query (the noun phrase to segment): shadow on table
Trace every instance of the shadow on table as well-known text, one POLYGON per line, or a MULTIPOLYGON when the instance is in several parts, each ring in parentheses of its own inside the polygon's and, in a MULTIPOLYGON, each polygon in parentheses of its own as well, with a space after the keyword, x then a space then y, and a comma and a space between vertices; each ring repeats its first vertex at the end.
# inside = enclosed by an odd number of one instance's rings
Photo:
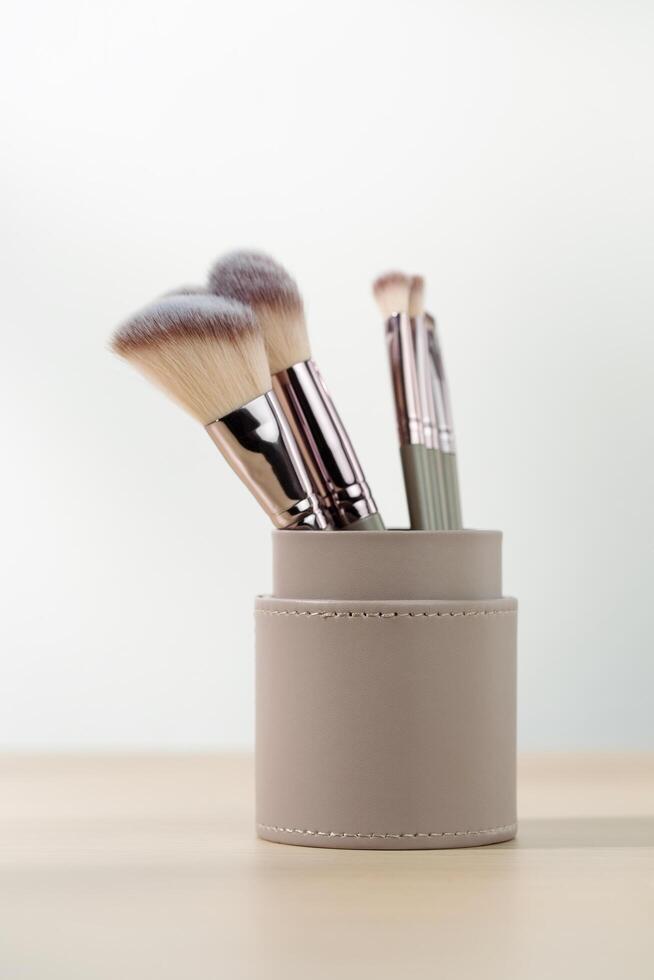
POLYGON ((544 849, 587 848, 654 847, 654 816, 633 817, 546 819, 520 819, 518 837, 513 841, 494 846, 503 849, 544 849))

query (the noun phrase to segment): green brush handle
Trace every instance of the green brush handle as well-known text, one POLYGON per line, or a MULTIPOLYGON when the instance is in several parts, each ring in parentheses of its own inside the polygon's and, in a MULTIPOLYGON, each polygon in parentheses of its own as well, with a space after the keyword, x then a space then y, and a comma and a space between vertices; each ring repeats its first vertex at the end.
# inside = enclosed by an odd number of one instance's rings
POLYGON ((462 528, 462 519, 459 488, 458 471, 456 453, 441 453, 447 505, 448 529, 453 530, 457 530, 462 528))
POLYGON ((407 444, 400 447, 400 452, 411 527, 412 530, 428 530, 433 529, 434 518, 431 485, 430 465, 428 460, 426 447, 422 445, 407 444))
POLYGON ((437 449, 427 448, 426 450, 430 474, 433 521, 433 529, 440 530, 447 528, 447 501, 441 451, 437 449))
POLYGON ((362 517, 356 522, 349 524, 339 530, 370 531, 382 531, 386 529, 380 514, 376 513, 366 517, 362 517))

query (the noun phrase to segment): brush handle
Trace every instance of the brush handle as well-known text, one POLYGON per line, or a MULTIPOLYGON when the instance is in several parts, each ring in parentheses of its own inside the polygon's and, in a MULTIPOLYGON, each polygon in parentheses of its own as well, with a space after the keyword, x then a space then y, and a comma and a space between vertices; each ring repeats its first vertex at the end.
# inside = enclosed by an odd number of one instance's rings
POLYGON ((455 453, 441 453, 447 506, 447 527, 451 530, 457 530, 462 528, 462 519, 459 487, 457 457, 455 453))
POLYGON ((408 441, 422 443, 426 448, 427 463, 430 488, 431 512, 428 530, 440 530, 446 528, 445 492, 438 436, 438 421, 437 408, 432 387, 431 375, 432 371, 429 344, 431 331, 423 315, 410 318, 415 356, 415 365, 419 396, 418 403, 420 411, 422 427, 420 437, 408 441))
POLYGON ((448 524, 447 511, 447 499, 443 467, 442 454, 438 449, 426 448, 431 483, 432 513, 433 520, 432 529, 437 530, 447 529, 448 524))
POLYGON ((411 530, 429 530, 434 522, 431 486, 430 465, 428 460, 426 447, 418 444, 403 444, 400 449, 406 496, 409 511, 411 530))
POLYGON ((343 527, 342 530, 363 531, 381 531, 385 530, 385 526, 379 512, 365 517, 363 517, 358 520, 343 527))

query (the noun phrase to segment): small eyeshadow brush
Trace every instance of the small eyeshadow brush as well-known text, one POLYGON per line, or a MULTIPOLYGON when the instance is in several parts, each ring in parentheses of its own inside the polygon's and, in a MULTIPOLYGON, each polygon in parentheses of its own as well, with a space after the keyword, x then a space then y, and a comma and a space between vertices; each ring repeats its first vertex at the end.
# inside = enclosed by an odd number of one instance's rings
POLYGON ((373 285, 373 292, 386 324, 386 332, 400 446, 400 452, 411 527, 414 531, 435 529, 438 525, 434 493, 432 468, 428 455, 423 417, 424 387, 418 374, 419 360, 416 324, 409 318, 410 278, 401 272, 390 272, 378 278, 373 285))
POLYGON ((203 294, 178 294, 157 300, 123 323, 112 339, 112 349, 159 386, 201 423, 237 475, 257 500, 277 528, 304 528, 319 530, 331 527, 331 520, 312 491, 310 481, 294 439, 271 387, 271 381, 261 332, 250 309, 234 301, 203 294))
POLYGON ((436 413, 438 428, 438 442, 440 450, 447 515, 446 528, 453 530, 463 528, 453 418, 449 388, 441 346, 434 317, 426 313, 424 319, 426 324, 431 386, 436 413))

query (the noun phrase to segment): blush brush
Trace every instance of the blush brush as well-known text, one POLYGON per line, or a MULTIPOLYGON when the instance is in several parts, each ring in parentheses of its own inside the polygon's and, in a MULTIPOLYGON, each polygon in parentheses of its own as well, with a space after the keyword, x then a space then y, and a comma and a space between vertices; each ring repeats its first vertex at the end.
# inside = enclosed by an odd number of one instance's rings
POLYGON ((112 349, 159 386, 204 426, 215 444, 277 528, 305 528, 319 530, 331 527, 331 519, 312 491, 311 484, 293 436, 273 391, 262 335, 250 309, 237 302, 210 295, 190 294, 167 296, 144 308, 119 327, 112 340, 112 349))
POLYGON ((235 300, 251 308, 262 331, 273 387, 295 437, 322 507, 329 512, 336 528, 347 530, 384 530, 384 525, 349 437, 312 356, 301 294, 295 282, 284 268, 267 255, 248 251, 237 251, 225 255, 214 264, 209 274, 209 287, 215 294, 235 300))

